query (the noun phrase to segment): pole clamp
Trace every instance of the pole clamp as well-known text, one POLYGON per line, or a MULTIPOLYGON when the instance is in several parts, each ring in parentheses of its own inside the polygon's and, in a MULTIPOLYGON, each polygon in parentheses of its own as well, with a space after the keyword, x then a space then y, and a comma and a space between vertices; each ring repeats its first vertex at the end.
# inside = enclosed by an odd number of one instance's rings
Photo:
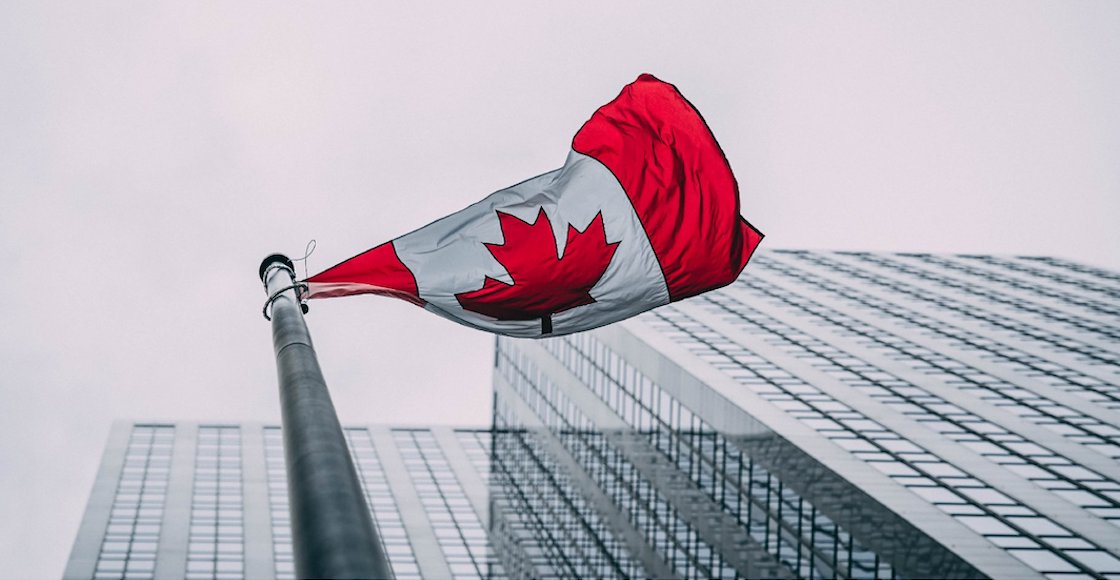
MULTIPOLYGON (((310 290, 308 286, 305 282, 298 282, 279 289, 268 298, 263 306, 262 313, 266 320, 271 321, 270 311, 270 307, 276 299, 285 292, 289 290, 297 290, 297 299, 300 294, 305 293, 310 290)), ((305 302, 300 301, 301 310, 307 314, 308 308, 305 302)))

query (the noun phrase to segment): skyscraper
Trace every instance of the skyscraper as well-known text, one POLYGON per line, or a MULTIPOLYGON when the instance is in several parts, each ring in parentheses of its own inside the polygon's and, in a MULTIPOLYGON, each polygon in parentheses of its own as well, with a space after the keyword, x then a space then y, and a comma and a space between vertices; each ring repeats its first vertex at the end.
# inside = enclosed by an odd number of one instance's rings
POLYGON ((1120 578, 1120 347, 1120 275, 1053 259, 812 252, 769 252, 758 256, 736 284, 597 331, 536 342, 498 339, 491 527, 504 536, 495 542, 509 570, 522 575, 731 577, 871 577, 1120 578))
MULTIPOLYGON (((817 252, 765 252, 755 257, 743 278, 731 286, 593 332, 537 341, 500 338, 495 353, 493 426, 489 429, 351 427, 345 430, 397 578, 726 577, 870 577, 1120 578, 1120 275, 1054 259, 817 252)), ((280 430, 266 425, 120 424, 114 429, 66 577, 290 577, 292 572, 280 430)))
MULTIPOLYGON (((294 569, 282 438, 279 427, 259 424, 135 423, 117 422, 113 429, 64 578, 206 578, 233 579, 294 578, 294 569)), ((489 430, 439 427, 427 429, 350 426, 344 430, 395 578, 504 578, 486 533, 489 430)))

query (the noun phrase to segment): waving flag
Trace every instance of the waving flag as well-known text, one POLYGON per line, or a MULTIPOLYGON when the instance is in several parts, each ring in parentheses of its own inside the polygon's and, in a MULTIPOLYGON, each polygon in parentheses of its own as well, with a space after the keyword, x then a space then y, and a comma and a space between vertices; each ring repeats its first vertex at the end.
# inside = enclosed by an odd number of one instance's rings
POLYGON ((703 119, 675 87, 644 74, 593 115, 577 133, 564 166, 492 194, 465 209, 367 251, 307 279, 309 299, 368 293, 395 296, 470 327, 518 337, 560 335, 594 328, 731 283, 741 272, 763 235, 739 215, 738 188, 727 161, 703 119))

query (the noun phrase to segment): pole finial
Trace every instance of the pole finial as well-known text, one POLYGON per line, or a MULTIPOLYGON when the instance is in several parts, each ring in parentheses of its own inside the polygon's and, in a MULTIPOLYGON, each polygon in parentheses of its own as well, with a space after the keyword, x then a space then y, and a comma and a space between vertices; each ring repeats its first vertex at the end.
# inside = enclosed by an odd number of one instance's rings
POLYGON ((283 254, 272 254, 265 258, 262 262, 259 268, 259 276, 263 282, 267 282, 264 278, 270 265, 275 263, 279 263, 285 266, 294 273, 294 264, 290 258, 283 254))

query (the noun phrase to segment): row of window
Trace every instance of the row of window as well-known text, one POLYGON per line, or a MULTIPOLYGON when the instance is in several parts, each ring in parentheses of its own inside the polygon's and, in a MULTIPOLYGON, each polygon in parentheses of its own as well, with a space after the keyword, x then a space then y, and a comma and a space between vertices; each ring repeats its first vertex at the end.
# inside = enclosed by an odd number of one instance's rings
POLYGON ((186 573, 187 580, 215 579, 220 580, 236 580, 244 577, 244 502, 242 489, 241 430, 235 426, 200 426, 197 433, 186 573))
POLYGON ((285 464, 282 429, 276 427, 264 427, 263 436, 273 551, 274 570, 277 580, 290 580, 295 578, 294 560, 289 506, 287 476, 285 464))
POLYGON ((393 431, 393 437, 409 475, 437 539, 453 578, 505 578, 505 572, 490 544, 483 524, 472 507, 433 434, 427 430, 411 430, 399 429, 393 431))
POLYGON ((570 454, 622 512, 630 517, 631 523, 653 549, 680 577, 693 578, 735 576, 738 572, 725 561, 722 553, 701 540, 696 528, 680 514, 677 505, 636 468, 630 457, 639 451, 632 447, 623 453, 599 432, 583 412, 510 341, 499 340, 498 371, 513 388, 517 394, 558 437, 570 454))
POLYGON ((843 268, 879 279, 880 284, 913 300, 917 304, 936 305, 947 318, 980 323, 990 329, 994 336, 1004 336, 1062 356, 1069 355, 1079 364, 1094 365, 1106 365, 1116 369, 1120 362, 1120 356, 1108 349, 1099 347, 1093 334, 1115 334, 1112 329, 1074 316, 1046 310, 988 289, 982 284, 968 284, 957 282, 893 260, 883 255, 854 253, 845 255, 850 260, 814 255, 815 259, 834 268, 843 268), (980 307, 970 299, 972 295, 1005 307, 1000 309, 980 307), (933 292, 942 287, 953 288, 958 297, 933 292), (1024 322, 1023 318, 1034 318, 1036 322, 1024 322), (858 267, 848 261, 857 261, 858 267), (895 276, 908 281, 895 280, 895 276))
MULTIPOLYGON (((832 376, 842 383, 886 405, 891 409, 948 437, 970 436, 962 444, 1094 514, 1120 525, 1120 503, 1113 496, 1120 498, 1120 484, 1076 464, 1068 459, 938 397, 916 384, 880 370, 821 341, 800 332, 725 293, 702 298, 698 303, 751 333, 769 333, 782 338, 775 344, 778 348, 832 376)), ((818 320, 826 322, 830 319, 818 313, 818 320)))
MULTIPOLYGON (((812 316, 815 322, 851 344, 886 356, 894 363, 904 365, 925 381, 941 382, 1031 422, 1040 425, 1088 448, 1110 457, 1120 457, 1120 429, 1005 380, 998 378, 952 358, 916 344, 900 335, 882 330, 864 321, 845 314, 802 295, 785 291, 761 277, 753 277, 739 283, 766 299, 771 307, 812 316)), ((765 271, 797 279, 799 275, 794 269, 767 264, 761 266, 765 271)), ((743 304, 727 294, 716 294, 712 300, 722 304, 743 304)), ((884 376, 885 381, 895 381, 896 377, 884 376)))
POLYGON ((395 499, 391 492, 382 464, 373 444, 372 436, 368 429, 360 428, 349 428, 344 431, 366 498, 370 511, 394 575, 397 580, 407 580, 420 578, 420 569, 407 534, 395 499))
MULTIPOLYGON (((196 431, 185 578, 239 579, 244 577, 245 538, 241 429, 236 426, 203 426, 196 431)), ((95 578, 151 578, 154 572, 169 483, 175 428, 171 425, 136 425, 132 429, 95 571, 95 578)), ((488 542, 486 530, 473 512, 430 431, 396 431, 394 436, 449 564, 456 577, 505 577, 488 542)), ((357 428, 345 432, 363 488, 395 576, 399 579, 420 578, 420 570, 368 429, 357 428)), ((282 433, 278 427, 264 427, 263 436, 275 575, 279 578, 295 578, 282 433)), ((484 479, 489 479, 490 433, 465 430, 456 432, 472 464, 484 479)))
POLYGON ((848 533, 728 441, 703 420, 591 335, 585 334, 544 341, 546 348, 632 427, 647 432, 651 443, 705 492, 714 505, 734 517, 764 550, 802 577, 891 577, 894 571, 874 553, 859 546, 848 533))
MULTIPOLYGON (((1024 351, 1001 339, 999 334, 1051 348, 1056 342, 1052 336, 1032 329, 1027 325, 1010 321, 998 321, 991 332, 981 335, 954 324, 953 320, 968 322, 978 319, 991 321, 992 317, 981 310, 928 295, 920 287, 895 282, 815 253, 783 252, 762 257, 759 261, 765 267, 782 268, 805 287, 823 291, 836 296, 871 316, 895 322, 911 331, 944 344, 946 348, 971 352, 998 367, 1010 370, 1021 378, 1019 382, 1036 381, 1076 395, 1110 409, 1120 409, 1120 386, 1088 375, 1075 369, 1024 351), (870 287, 890 293, 891 301, 878 298, 866 289, 870 287), (899 305, 898 299, 911 300, 916 308, 899 305), (939 316, 935 317, 921 313, 924 309, 939 316), (832 276, 844 279, 844 283, 833 281, 832 276)), ((1081 358, 1085 364, 1107 364, 1111 355, 1093 347, 1069 340, 1058 343, 1065 347, 1070 355, 1081 358)))
POLYGON ((1103 321, 1091 320, 1100 316, 1114 325, 1120 321, 1120 310, 1115 301, 1109 302, 1099 300, 1085 292, 1083 288, 1078 292, 1070 292, 1063 288, 1055 288, 1047 284, 1045 277, 1040 284, 1039 276, 1029 276, 1022 278, 1014 269, 1001 271, 999 265, 982 261, 936 256, 922 256, 894 255, 896 259, 928 267, 936 272, 955 274, 971 282, 978 281, 1006 293, 1011 293, 1033 311, 1037 308, 1065 310, 1070 313, 1079 312, 1078 319, 1079 324, 1100 325, 1101 329, 1107 329, 1103 321))
POLYGON ((168 486, 175 431, 172 425, 134 425, 127 442, 122 469, 110 510, 110 517, 95 567, 94 578, 98 580, 119 579, 149 579, 153 577, 168 486))
POLYGON ((612 534, 598 511, 577 490, 568 473, 556 465, 554 460, 541 447, 537 435, 518 428, 504 400, 499 400, 495 420, 493 477, 491 491, 495 541, 512 576, 547 579, 562 578, 633 578, 650 577, 637 562, 627 557, 627 551, 612 534))
POLYGON ((491 432, 487 430, 469 429, 459 429, 454 431, 455 435, 468 459, 479 475, 484 481, 488 482, 491 470, 492 442, 491 432))
POLYGON ((965 255, 960 258, 992 265, 1025 276, 1030 279, 1042 279, 1058 287, 1071 288, 1083 296, 1089 296, 1115 304, 1120 297, 1120 277, 1116 273, 1071 262, 1047 257, 1023 257, 1015 259, 1002 258, 986 255, 965 255))
MULTIPOLYGON (((1115 327, 1072 312, 1066 308, 1067 301, 1060 296, 1056 303, 1039 303, 1039 297, 1025 298, 1022 293, 1039 293, 1038 285, 1033 286, 977 268, 959 264, 947 259, 930 256, 912 257, 856 253, 849 255, 874 267, 898 273, 910 279, 920 280, 928 291, 933 290, 965 300, 978 300, 993 312, 1005 312, 1006 319, 1022 318, 1041 328, 1053 328, 1064 334, 1089 342, 1104 339, 1114 342, 1120 338, 1115 327)), ((1051 293, 1051 300, 1057 293, 1051 293)))
MULTIPOLYGON (((693 319, 673 306, 656 310, 649 319, 672 339, 750 388, 788 413, 919 495, 936 494, 931 500, 937 507, 980 533, 1041 572, 1057 577, 1065 573, 1091 574, 1102 561, 1106 566, 1101 572, 1112 572, 1108 553, 1075 537, 1072 533, 1015 500, 991 488, 988 484, 963 473, 947 462, 797 377, 693 319), (1086 550, 1074 552, 1066 547, 1077 540, 1086 550), (1003 526, 987 526, 997 521, 1003 526)), ((753 327, 751 331, 788 343, 787 337, 773 330, 776 320, 766 326, 753 327)), ((830 347, 815 339, 799 336, 800 341, 811 343, 820 352, 829 352, 830 347)), ((843 356, 841 351, 831 349, 831 356, 843 356)), ((953 437, 964 441, 973 436, 953 437)))

